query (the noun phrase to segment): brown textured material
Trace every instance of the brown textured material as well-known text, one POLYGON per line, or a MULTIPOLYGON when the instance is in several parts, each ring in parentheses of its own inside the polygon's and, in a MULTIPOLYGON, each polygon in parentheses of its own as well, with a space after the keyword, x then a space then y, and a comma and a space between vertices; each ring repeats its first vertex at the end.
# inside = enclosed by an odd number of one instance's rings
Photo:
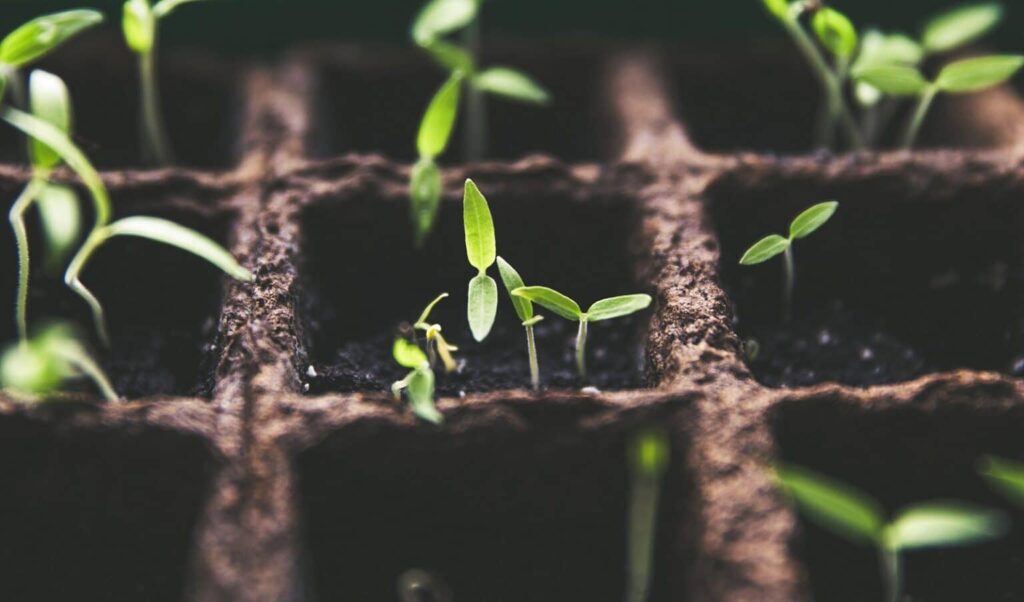
MULTIPOLYGON (((865 390, 836 384, 777 391, 758 385, 746 366, 719 263, 723 217, 745 209, 783 220, 806 193, 849 191, 848 205, 885 215, 892 207, 937 207, 951 220, 963 219, 970 200, 1014 221, 1024 193, 1020 99, 1006 89, 937 108, 928 139, 954 150, 846 155, 754 153, 727 147, 737 132, 710 144, 725 110, 746 116, 753 92, 715 88, 720 68, 750 69, 711 54, 581 43, 537 44, 494 54, 552 82, 557 105, 535 127, 519 107, 494 109, 495 140, 509 136, 512 159, 446 165, 443 212, 457 215, 463 179, 473 177, 497 211, 516 199, 557 199, 558 207, 622 206, 631 282, 656 298, 641 327, 644 389, 605 392, 504 390, 440 399, 444 427, 425 426, 384 391, 303 395, 307 368, 315 359, 304 270, 310 208, 331 208, 338 221, 354 203, 403 208, 415 125, 384 124, 388 115, 413 123, 441 77, 415 52, 320 46, 294 54, 275 67, 209 63, 194 76, 207 77, 239 99, 230 157, 199 156, 200 169, 104 171, 118 213, 163 213, 226 226, 211 229, 257 277, 252 285, 222 281, 220 303, 195 368, 206 385, 118 404, 47 404, 31 408, 0 400, 0 478, 9 487, 0 498, 0 569, 23 577, 0 579, 0 599, 127 599, 259 602, 392 599, 394 573, 413 564, 436 569, 452 582, 458 600, 619 600, 622 595, 628 484, 624 448, 630 431, 656 422, 669 430, 674 448, 659 520, 653 600, 790 602, 807 598, 832 567, 806 561, 803 524, 774 489, 764 467, 781 456, 845 476, 874 475, 872 484, 911 496, 920 491, 897 487, 901 474, 861 448, 850 458, 829 444, 848 416, 858 416, 868 442, 903 437, 900 419, 936 433, 935 446, 973 440, 977 451, 1021 455, 1024 445, 1001 432, 995 449, 984 449, 985 433, 961 434, 954 416, 967 428, 1024 424, 1024 387, 1015 378, 963 369, 865 390), (63 518, 43 542, 18 525, 45 525, 47 513, 63 518), (82 556, 44 561, 48 546, 82 556), (33 575, 47 583, 46 595, 27 589, 33 575), (62 580, 62 561, 81 565, 62 580), (542 133, 535 150, 528 126, 542 133)), ((925 440, 890 444, 898 470, 941 474, 925 440)), ((0 189, 10 197, 27 176, 22 168, 0 165, 0 189)), ((108 298, 131 294, 131 282, 101 289, 108 298)), ((374 248, 361 255, 328 258, 336 262, 373 262, 374 248)), ((374 290, 375 282, 350 282, 352 296, 374 290)), ((185 290, 199 285, 182 278, 165 286, 185 290)), ((188 119, 171 117, 179 137, 188 119)), ((776 59, 758 54, 762 72, 776 59)), ((161 337, 159 315, 149 331, 161 337)))

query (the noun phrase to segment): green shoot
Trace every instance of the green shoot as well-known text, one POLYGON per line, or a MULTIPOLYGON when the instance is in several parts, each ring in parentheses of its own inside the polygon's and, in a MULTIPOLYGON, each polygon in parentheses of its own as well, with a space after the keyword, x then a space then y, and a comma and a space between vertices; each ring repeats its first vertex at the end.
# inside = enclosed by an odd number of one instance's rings
POLYGON ((1024 506, 1024 463, 1017 462, 990 456, 981 459, 979 471, 992 487, 1020 506, 1024 506))
POLYGON ((576 345, 576 361, 579 377, 586 377, 585 347, 589 323, 621 317, 640 311, 648 307, 652 301, 651 296, 644 294, 633 294, 607 298, 594 302, 587 312, 583 312, 577 303, 565 295, 547 287, 539 286, 520 287, 512 291, 512 295, 526 299, 543 307, 565 319, 579 323, 576 345))
POLYGON ((450 373, 458 369, 458 365, 451 353, 457 351, 458 347, 450 345, 442 335, 442 328, 440 324, 433 324, 429 322, 429 315, 438 302, 449 296, 448 293, 443 293, 436 298, 426 307, 413 325, 414 329, 424 332, 428 359, 431 367, 435 366, 437 357, 440 357, 445 367, 446 372, 450 373))
POLYGON ((922 31, 921 41, 924 48, 929 54, 944 53, 956 50, 979 39, 990 32, 1001 22, 1004 12, 1000 3, 990 2, 989 3, 969 4, 953 8, 935 16, 926 23, 922 31))
POLYGON ((840 536, 853 542, 874 545, 879 552, 888 601, 897 602, 902 596, 902 570, 900 556, 904 551, 927 548, 963 546, 981 543, 1001 537, 1007 530, 1006 519, 1002 513, 961 503, 943 502, 926 502, 899 511, 892 520, 886 521, 878 502, 846 484, 797 466, 776 466, 775 472, 776 481, 808 518, 840 536))
POLYGON ((661 483, 669 462, 669 440, 667 434, 660 430, 647 430, 636 435, 630 443, 629 458, 632 480, 628 525, 628 560, 629 564, 626 602, 647 602, 653 570, 657 517, 661 483))
POLYGON ((151 6, 148 0, 127 0, 123 6, 123 17, 122 22, 124 37, 129 48, 138 55, 140 78, 140 126, 141 146, 144 160, 157 165, 168 165, 173 163, 173 153, 163 120, 158 85, 156 50, 158 39, 158 27, 160 20, 168 16, 180 5, 198 0, 162 0, 151 6))
POLYGON ((532 389, 539 390, 540 384, 539 369, 534 332, 534 327, 544 316, 534 315, 532 302, 524 298, 511 294, 514 290, 526 286, 516 270, 499 255, 497 261, 500 276, 508 292, 514 308, 526 332, 527 343, 532 389))
POLYGON ((918 133, 935 98, 940 93, 960 94, 977 92, 1007 82, 1024 64, 1024 55, 993 55, 956 61, 945 66, 934 81, 929 82, 915 66, 888 64, 867 65, 853 72, 854 77, 889 95, 914 97, 918 98, 917 106, 902 135, 901 148, 910 149, 916 140, 918 133))
POLYGON ((783 304, 785 321, 791 318, 795 276, 795 265, 792 247, 794 241, 808 236, 827 222, 839 207, 836 201, 827 201, 813 206, 801 213, 791 222, 788 238, 775 234, 767 236, 750 247, 741 258, 739 263, 746 266, 760 264, 780 254, 784 254, 785 264, 785 279, 783 304))
POLYGON ((404 389, 409 399, 410 408, 415 415, 428 422, 439 424, 443 421, 443 417, 436 408, 433 401, 435 380, 434 374, 427 356, 415 343, 402 338, 397 338, 393 346, 393 357, 399 365, 410 369, 410 373, 404 378, 392 384, 391 390, 396 400, 400 400, 404 389))
POLYGON ((485 271, 496 261, 496 246, 493 222, 487 201, 472 180, 467 179, 465 184, 463 209, 465 238, 468 261, 479 273, 469 282, 467 312, 469 325, 475 341, 483 341, 491 331, 497 312, 497 284, 485 271))
POLYGON ((58 392, 67 380, 84 376, 92 380, 107 401, 118 401, 118 397, 105 374, 74 335, 72 329, 66 325, 56 324, 46 328, 34 338, 22 341, 8 349, 0 358, 0 386, 17 398, 30 402, 44 399, 58 392))
POLYGON ((199 233, 166 220, 148 217, 131 217, 110 223, 112 208, 106 188, 92 164, 63 131, 43 120, 10 107, 0 110, 0 118, 53 150, 77 173, 90 193, 96 216, 94 225, 82 246, 71 260, 64 277, 66 284, 90 306, 98 334, 104 344, 109 345, 109 338, 103 308, 99 301, 81 281, 80 277, 89 260, 105 242, 118 236, 141 237, 180 248, 201 257, 237 280, 252 281, 254 276, 239 264, 229 253, 213 241, 199 233))
POLYGON ((433 228, 440 205, 442 190, 442 177, 436 159, 447 147, 456 119, 463 78, 462 73, 457 71, 445 83, 435 95, 428 107, 421 122, 417 140, 419 159, 412 169, 409 188, 411 204, 411 216, 414 227, 414 238, 417 246, 421 246, 433 228))

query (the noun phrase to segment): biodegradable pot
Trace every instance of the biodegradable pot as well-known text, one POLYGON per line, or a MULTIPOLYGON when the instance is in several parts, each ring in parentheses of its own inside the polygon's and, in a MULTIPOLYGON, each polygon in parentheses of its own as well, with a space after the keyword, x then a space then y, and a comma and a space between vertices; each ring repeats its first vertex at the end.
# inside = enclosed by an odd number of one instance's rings
MULTIPOLYGON (((745 52, 637 48, 583 41, 510 45, 485 59, 523 67, 553 89, 555 104, 548 110, 491 102, 490 160, 461 165, 459 139, 445 159, 445 196, 437 231, 421 253, 411 249, 405 195, 416 121, 442 76, 414 51, 312 46, 271 67, 168 54, 164 71, 167 117, 184 167, 156 170, 132 167, 134 79, 130 62, 84 42, 46 65, 56 73, 85 64, 107 66, 71 79, 81 142, 103 164, 117 212, 169 216, 219 239, 257 275, 253 285, 230 282, 187 254, 132 240, 103 251, 85 277, 111 311, 115 347, 99 355, 128 402, 24 405, 0 399, 0 473, 9 489, 0 499, 0 598, 24 600, 393 600, 397 574, 414 566, 441 574, 460 600, 620 600, 625 586, 626 441, 640 427, 658 423, 669 431, 673 448, 659 515, 652 600, 869 600, 882 596, 874 557, 803 521, 774 490, 764 466, 777 459, 805 464, 871 491, 890 509, 918 500, 954 496, 1005 508, 1017 524, 1009 539, 987 546, 907 557, 907 592, 919 601, 1016 599, 1024 594, 1021 566, 1024 516, 988 490, 973 470, 981 453, 1024 458, 1024 387, 1019 379, 1022 221, 1021 102, 1005 88, 938 106, 924 139, 948 150, 832 156, 806 153, 814 90, 792 54, 754 47, 745 52), (572 373, 572 327, 549 315, 539 333, 545 391, 529 391, 524 340, 503 293, 493 341, 472 344, 463 317, 468 268, 461 239, 460 192, 464 178, 473 177, 492 203, 500 252, 532 283, 560 287, 586 303, 603 295, 646 290, 656 298, 650 312, 591 331, 592 390, 583 391, 572 373), (398 373, 386 356, 393 330, 442 290, 452 293, 436 314, 468 363, 463 374, 440 378, 441 428, 419 422, 386 389, 398 373), (799 209, 829 197, 842 202, 834 221, 797 247, 797 310, 791 327, 779 324, 779 266, 741 269, 735 263, 747 244, 784 226, 799 209), (741 343, 752 336, 761 341, 762 356, 747 362, 741 343)), ((88 325, 82 304, 39 273, 31 316, 71 315, 88 325)), ((28 177, 23 168, 0 166, 0 191, 12 197, 28 177)), ((0 152, 15 161, 22 144, 0 137, 0 152)), ((13 297, 12 268, 0 280, 13 297)), ((15 265, 9 239, 1 261, 15 265)))

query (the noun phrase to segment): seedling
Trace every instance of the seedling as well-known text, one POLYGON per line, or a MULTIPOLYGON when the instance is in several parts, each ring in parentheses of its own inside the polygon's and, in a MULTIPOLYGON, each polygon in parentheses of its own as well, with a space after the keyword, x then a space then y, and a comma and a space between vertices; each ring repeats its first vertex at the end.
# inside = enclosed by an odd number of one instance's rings
POLYGON ((908 122, 901 139, 901 149, 910 149, 916 140, 918 133, 935 98, 941 92, 955 94, 974 93, 1001 84, 1010 79, 1024 64, 1024 55, 993 55, 956 61, 945 66, 934 81, 928 81, 918 68, 906 65, 890 64, 869 65, 854 71, 854 77, 873 86, 882 92, 894 96, 917 97, 917 106, 908 122))
POLYGON ((645 294, 632 294, 603 299, 595 302, 584 313, 576 302, 563 294, 550 288, 541 286, 528 286, 513 290, 512 295, 526 299, 543 307, 563 318, 579 323, 576 345, 576 361, 579 377, 586 377, 585 347, 589 323, 626 316, 644 309, 650 305, 652 298, 645 294))
POLYGON ((443 293, 433 300, 423 311, 417 321, 413 324, 414 329, 424 332, 428 359, 431 367, 435 366, 437 357, 440 357, 448 374, 458 369, 458 365, 451 354, 459 349, 449 344, 443 336, 441 325, 428 322, 429 315, 438 302, 448 297, 448 293, 443 293))
POLYGON ((964 5, 947 10, 931 18, 922 29, 921 42, 925 51, 929 54, 947 53, 963 47, 979 39, 994 29, 1002 20, 1004 13, 1002 6, 997 2, 964 5))
POLYGON ((777 482, 809 519, 842 537, 856 543, 875 545, 880 557, 887 602, 898 602, 902 594, 902 578, 901 555, 905 551, 927 548, 964 546, 981 543, 1001 537, 1007 530, 1007 522, 1003 513, 956 502, 925 502, 905 508, 887 522, 878 502, 852 487, 801 467, 791 466, 777 466, 774 471, 777 482))
POLYGON ((632 482, 628 524, 628 557, 629 561, 626 602, 647 602, 653 570, 652 566, 655 548, 655 538, 661 483, 668 466, 669 458, 669 441, 665 432, 653 428, 637 434, 630 443, 629 460, 632 476, 632 482))
POLYGON ((467 308, 468 322, 475 341, 483 341, 489 333, 495 320, 497 309, 497 284, 485 271, 496 261, 496 243, 493 222, 487 201, 472 180, 467 179, 465 184, 463 208, 465 238, 467 254, 470 265, 477 269, 478 273, 469 283, 467 308))
POLYGON ((833 200, 814 205, 800 214, 791 222, 788 237, 775 234, 767 236, 750 247, 740 259, 740 265, 754 265, 762 263, 780 254, 784 254, 785 266, 785 277, 783 307, 786 321, 791 318, 793 294, 795 283, 795 265, 792 247, 795 240, 805 238, 826 223, 838 209, 838 203, 833 200))
POLYGON ((395 340, 393 347, 393 356, 398 364, 411 370, 405 378, 392 384, 391 389, 396 400, 400 400, 403 389, 408 397, 411 409, 415 415, 428 422, 439 424, 443 421, 443 417, 436 408, 433 400, 435 384, 435 377, 427 355, 415 343, 400 337, 395 340))
POLYGON ((543 316, 534 314, 533 305, 529 300, 512 294, 514 290, 526 286, 516 270, 499 255, 497 261, 500 275, 512 302, 514 309, 526 332, 527 344, 532 388, 537 391, 540 386, 539 369, 534 332, 534 326, 543 319, 543 316))
POLYGON ((0 385, 14 397, 31 403, 54 396, 69 379, 84 377, 90 378, 107 401, 118 401, 118 397, 100 366, 95 362, 77 339, 69 326, 62 324, 50 325, 33 338, 24 340, 8 348, 0 358, 0 385))
POLYGON ((156 51, 158 38, 159 22, 175 11, 180 5, 198 0, 162 0, 151 6, 148 0, 127 0, 123 6, 123 32, 128 47, 138 55, 140 79, 140 124, 141 146, 144 160, 160 165, 168 165, 173 163, 173 151, 164 125, 158 87, 156 51))
POLYGON ((414 239, 417 246, 421 246, 433 228, 440 203, 442 191, 442 177, 435 159, 442 154, 448 145, 457 113, 463 78, 461 72, 456 72, 444 84, 431 101, 423 117, 417 138, 417 144, 419 159, 412 169, 410 180, 411 217, 414 227, 414 239))
POLYGON ((990 486, 998 491, 1018 505, 1024 507, 1024 463, 989 456, 982 459, 979 466, 979 471, 982 475, 989 482, 990 486))
POLYGON ((206 260, 236 279, 242 281, 252 281, 253 275, 239 264, 229 252, 204 235, 164 219, 140 216, 130 217, 111 222, 112 207, 107 190, 94 167, 63 131, 46 121, 8 106, 0 111, 0 118, 51 149, 80 177, 90 194, 96 215, 94 224, 84 243, 72 259, 65 273, 65 283, 89 305, 99 337, 104 344, 109 345, 109 337, 102 305, 89 289, 81 282, 80 277, 92 256, 104 243, 118 236, 140 237, 177 247, 190 252, 206 260))

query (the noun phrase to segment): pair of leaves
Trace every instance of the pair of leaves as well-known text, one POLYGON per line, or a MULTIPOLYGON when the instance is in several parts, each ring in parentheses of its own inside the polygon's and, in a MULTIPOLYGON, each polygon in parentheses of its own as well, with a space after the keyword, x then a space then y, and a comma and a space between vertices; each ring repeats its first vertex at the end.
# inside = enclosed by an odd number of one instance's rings
POLYGON ((838 208, 838 201, 827 201, 813 206, 799 214, 790 224, 788 238, 778 235, 770 235, 762 239, 750 247, 740 259, 740 265, 754 265, 762 263, 786 251, 794 240, 804 238, 818 229, 828 221, 838 208))
POLYGON ((1024 56, 1016 55, 992 55, 961 60, 951 63, 943 68, 934 82, 927 81, 918 68, 909 65, 889 64, 868 65, 854 70, 852 74, 856 79, 867 83, 890 95, 897 96, 917 96, 927 93, 930 89, 950 93, 967 93, 980 91, 1003 83, 1012 77, 1024 64, 1024 56))
POLYGON ((464 190, 463 211, 466 250, 469 263, 478 270, 478 274, 469 282, 467 312, 470 329, 476 341, 483 341, 489 333, 496 317, 498 296, 496 282, 485 272, 496 261, 496 242, 492 216, 486 199, 472 180, 467 179, 464 190))
POLYGON ((848 539, 864 543, 871 543, 889 550, 902 550, 969 545, 994 539, 1002 535, 1006 530, 1005 517, 998 512, 961 503, 943 502, 932 502, 915 505, 899 512, 893 520, 887 522, 877 502, 849 485, 797 466, 780 466, 775 468, 775 479, 808 517, 828 529, 848 539))
POLYGON ((530 286, 516 289, 512 291, 513 296, 521 297, 539 305, 568 320, 593 322, 617 318, 628 315, 647 308, 652 301, 651 295, 640 294, 623 295, 604 299, 594 302, 586 312, 582 311, 580 307, 574 300, 555 290, 544 286, 530 286))
POLYGON ((30 340, 17 343, 8 349, 0 359, 0 386, 33 399, 47 396, 57 392, 66 380, 83 375, 90 377, 108 401, 114 401, 118 399, 107 377, 78 340, 72 328, 62 323, 49 326, 30 340))
POLYGON ((104 16, 95 10, 72 10, 41 16, 24 24, 6 36, 0 44, 0 64, 15 68, 23 67, 41 58, 77 34, 102 22, 104 16))
POLYGON ((1004 12, 1001 4, 994 2, 971 4, 952 9, 936 16, 927 22, 922 31, 922 44, 929 53, 949 52, 972 42, 987 34, 1001 22, 1004 12))

